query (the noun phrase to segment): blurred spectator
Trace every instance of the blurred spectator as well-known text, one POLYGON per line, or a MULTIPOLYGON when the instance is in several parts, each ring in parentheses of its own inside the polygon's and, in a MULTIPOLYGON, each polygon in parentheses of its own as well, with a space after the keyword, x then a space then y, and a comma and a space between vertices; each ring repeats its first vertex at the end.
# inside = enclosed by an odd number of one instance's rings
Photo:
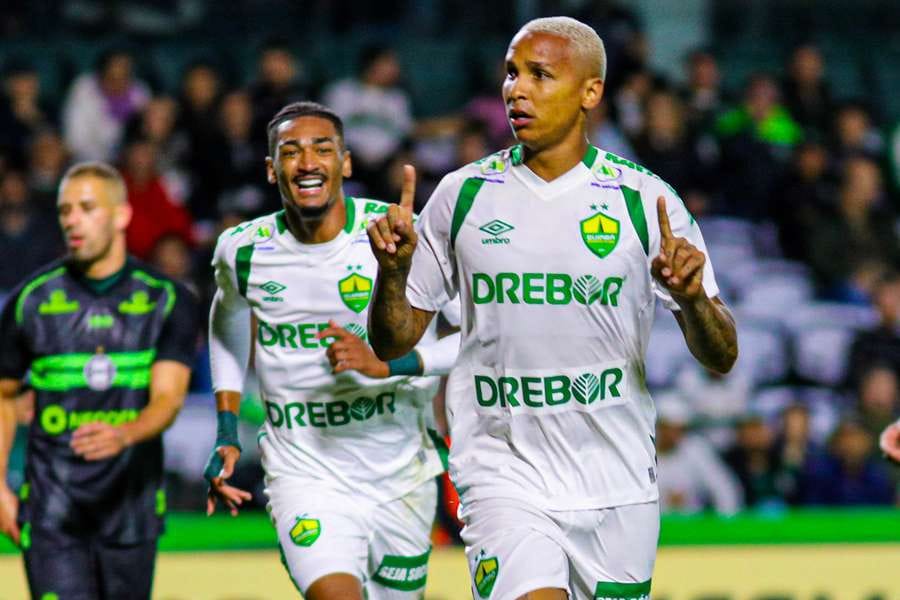
POLYGON ((834 185, 827 179, 828 155, 823 144, 813 141, 807 141, 797 148, 789 172, 777 187, 779 193, 771 195, 769 212, 778 226, 779 245, 786 259, 805 260, 809 253, 808 246, 810 238, 822 213, 833 211, 834 185))
POLYGON ((782 85, 786 106, 798 123, 808 130, 823 134, 827 132, 834 107, 830 87, 824 76, 825 71, 823 58, 818 48, 813 45, 801 45, 795 49, 792 55, 787 75, 782 85))
POLYGON ((675 379, 675 389, 682 398, 689 398, 694 415, 694 424, 720 451, 734 442, 734 422, 745 412, 752 389, 752 383, 746 375, 737 370, 725 375, 714 372, 692 363, 678 374, 675 379))
POLYGON ((468 120, 462 127, 457 139, 455 163, 454 169, 464 166, 487 156, 498 149, 491 146, 488 128, 484 122, 476 120, 468 120))
POLYGON ((157 170, 158 150, 152 142, 145 138, 137 138, 126 145, 122 173, 126 184, 129 202, 133 210, 133 215, 127 231, 127 242, 129 252, 142 259, 147 259, 160 238, 168 234, 179 236, 187 243, 192 242, 191 216, 184 208, 174 202, 157 170))
POLYGON ((638 136, 644 128, 644 107, 649 96, 654 89, 655 85, 654 77, 651 71, 645 69, 627 73, 622 85, 614 95, 610 95, 607 101, 612 103, 612 107, 618 118, 618 123, 624 133, 630 138, 638 136))
POLYGON ((839 108, 834 118, 833 142, 834 146, 832 152, 835 158, 838 168, 842 168, 847 161, 858 156, 864 156, 876 162, 880 160, 884 144, 883 138, 877 128, 873 126, 872 119, 867 109, 861 103, 848 103, 839 108))
POLYGON ((181 204, 189 194, 190 183, 185 168, 190 147, 187 133, 176 129, 178 105, 173 98, 166 96, 158 96, 151 99, 140 114, 135 114, 127 125, 125 137, 126 143, 135 138, 145 138, 157 148, 157 170, 165 180, 167 189, 181 204))
POLYGON ((774 435, 770 426, 760 416, 751 414, 744 416, 737 426, 735 443, 724 455, 725 461, 740 481, 746 505, 750 507, 780 505, 782 501, 777 483, 778 464, 774 449, 774 435))
POLYGON ((857 332, 850 349, 848 356, 847 377, 848 387, 857 388, 865 372, 873 366, 880 365, 891 369, 896 376, 900 376, 900 321, 900 272, 890 271, 883 276, 876 285, 872 294, 873 304, 879 314, 879 324, 874 328, 857 332))
POLYGON ((663 512, 677 512, 688 513, 697 512, 709 507, 722 514, 733 514, 741 508, 741 497, 738 483, 719 458, 715 452, 702 437, 685 433, 691 418, 690 408, 676 393, 657 398, 658 420, 656 430, 656 438, 660 507, 663 512))
POLYGON ((873 276, 877 276, 880 263, 896 267, 900 258, 900 247, 892 218, 884 212, 884 193, 880 171, 875 163, 863 157, 855 157, 845 163, 836 210, 821 214, 809 235, 809 252, 806 259, 829 297, 839 301, 867 302, 871 289, 873 276))
POLYGON ((40 79, 37 71, 29 62, 14 58, 6 62, 3 71, 3 95, 0 99, 0 146, 10 154, 15 162, 24 162, 27 142, 40 128, 52 125, 54 111, 41 102, 40 79))
POLYGON ((198 210, 197 214, 202 217, 228 212, 238 214, 244 217, 256 216, 268 210, 276 210, 281 205, 276 186, 267 186, 264 158, 269 154, 266 146, 254 137, 252 129, 252 107, 249 96, 242 92, 231 92, 223 99, 220 111, 222 138, 216 146, 219 150, 212 155, 215 161, 214 178, 200 183, 215 191, 217 206, 207 210, 198 210))
POLYGON ((644 128, 634 141, 634 147, 641 163, 676 189, 686 202, 691 198, 690 205, 705 207, 707 203, 705 199, 711 187, 710 165, 704 164, 697 147, 697 140, 692 137, 686 126, 684 107, 674 93, 667 91, 657 91, 650 94, 646 102, 644 128), (704 198, 693 198, 700 195, 704 198))
POLYGON ((500 60, 496 64, 492 77, 485 76, 483 69, 476 71, 473 77, 477 80, 474 93, 463 109, 464 117, 468 119, 482 122, 486 127, 489 140, 489 147, 493 151, 510 146, 514 143, 511 127, 508 118, 507 109, 501 95, 501 87, 506 75, 506 67, 505 60, 500 60))
POLYGON ((849 506, 856 505, 888 505, 894 502, 895 492, 888 476, 886 467, 880 459, 873 456, 875 438, 858 422, 851 419, 846 419, 840 423, 832 436, 828 456, 820 463, 812 474, 810 484, 807 490, 807 501, 812 504, 849 506))
POLYGON ((103 53, 97 63, 95 72, 83 74, 73 82, 63 107, 63 124, 64 138, 76 160, 112 160, 114 151, 121 139, 125 123, 132 115, 141 110, 150 98, 149 90, 144 83, 134 78, 132 55, 119 49, 103 53))
POLYGON ((875 438, 889 425, 900 417, 900 405, 897 400, 900 393, 898 386, 898 375, 891 368, 881 367, 872 367, 862 377, 858 386, 857 411, 860 425, 865 429, 875 438))
POLYGON ((723 108, 725 100, 721 86, 721 76, 716 58, 710 53, 704 50, 695 50, 689 54, 686 61, 687 81, 685 86, 681 91, 681 97, 687 108, 685 115, 688 128, 696 132, 704 130, 712 126, 715 117, 723 108))
POLYGON ((62 139, 56 131, 48 128, 39 131, 32 136, 28 145, 28 182, 31 198, 31 203, 35 210, 45 215, 49 220, 54 221, 56 217, 56 201, 58 185, 67 166, 69 159, 67 150, 62 139))
POLYGON ((216 203, 219 190, 212 182, 221 177, 218 168, 220 162, 217 157, 221 140, 219 110, 222 91, 222 84, 219 72, 210 63, 202 62, 192 63, 185 71, 182 77, 181 93, 179 101, 177 129, 187 135, 188 149, 187 165, 190 173, 191 181, 188 205, 194 217, 199 220, 207 220, 216 217, 216 203))
POLYGON ((23 173, 16 171, 7 171, 0 179, 0 256, 5 257, 0 263, 0 292, 8 292, 28 275, 43 265, 61 256, 63 252, 63 245, 58 225, 48 218, 33 210, 29 200, 27 184, 23 173))
POLYGON ((402 75, 400 63, 394 50, 384 45, 372 45, 362 48, 357 77, 340 80, 327 88, 323 97, 325 105, 340 115, 344 121, 346 142, 352 153, 354 164, 354 177, 374 189, 379 188, 384 167, 411 132, 414 124, 408 95, 400 86, 402 75))
POLYGON ((192 257, 191 248, 182 237, 172 234, 166 234, 157 239, 149 258, 149 262, 163 274, 183 284, 197 294, 197 287, 192 276, 192 257))
POLYGON ((780 433, 774 445, 775 462, 778 466, 775 484, 779 494, 788 505, 798 505, 804 502, 809 482, 810 473, 823 459, 823 450, 811 439, 809 410, 803 404, 792 404, 782 411, 780 433))
POLYGON ((589 132, 588 136, 591 143, 601 149, 632 161, 638 161, 637 154, 620 128, 610 116, 610 105, 606 102, 601 102, 598 107, 588 113, 589 132))
POLYGON ((265 140, 268 121, 284 106, 292 102, 309 99, 310 92, 304 80, 302 65, 286 40, 274 39, 266 42, 259 54, 257 80, 250 87, 249 92, 253 108, 252 131, 258 142, 265 140))
POLYGON ((779 102, 778 88, 772 77, 767 75, 755 75, 749 79, 741 106, 724 113, 717 121, 716 128, 721 146, 720 176, 723 184, 724 210, 730 214, 757 219, 765 217, 770 197, 777 192, 775 185, 783 173, 782 167, 790 155, 792 147, 802 140, 801 128, 779 102))

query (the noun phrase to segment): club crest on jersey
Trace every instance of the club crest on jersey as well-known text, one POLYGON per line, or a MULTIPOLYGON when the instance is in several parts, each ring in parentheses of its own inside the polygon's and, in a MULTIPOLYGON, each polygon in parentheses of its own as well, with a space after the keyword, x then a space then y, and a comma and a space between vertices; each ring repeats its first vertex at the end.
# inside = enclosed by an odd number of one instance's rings
POLYGON ((303 547, 307 547, 312 546, 319 537, 321 533, 321 524, 319 519, 308 518, 304 515, 296 518, 296 522, 289 533, 294 544, 303 547))
POLYGON ((601 212, 598 212, 580 222, 580 232, 583 240, 588 249, 600 258, 604 258, 610 254, 616 246, 619 239, 620 225, 619 221, 601 212))
POLYGON ((341 298, 345 305, 351 310, 357 313, 361 313, 368 305, 371 298, 373 287, 373 280, 357 273, 353 273, 338 282, 338 290, 341 298))
POLYGON ((496 582, 497 577, 499 574, 499 560, 495 557, 487 557, 482 550, 479 561, 476 566, 474 580, 476 588, 480 597, 486 600, 490 595, 496 582))
POLYGON ((103 352, 102 348, 98 348, 94 356, 87 361, 83 369, 83 374, 88 388, 95 391, 105 391, 111 388, 115 379, 117 369, 113 361, 103 352))

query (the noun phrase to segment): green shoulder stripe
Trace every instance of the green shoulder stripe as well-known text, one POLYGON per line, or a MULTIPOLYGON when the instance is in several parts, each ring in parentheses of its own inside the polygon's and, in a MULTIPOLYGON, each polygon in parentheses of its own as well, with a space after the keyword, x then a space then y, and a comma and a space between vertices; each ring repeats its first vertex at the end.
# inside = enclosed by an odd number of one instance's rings
POLYGON ((287 226, 285 212, 286 211, 282 210, 275 213, 276 228, 279 234, 283 234, 287 230, 287 226))
POLYGON ((135 270, 132 275, 136 279, 153 288, 161 288, 165 291, 167 296, 164 313, 167 318, 176 303, 176 292, 174 284, 170 281, 156 278, 141 270, 135 270))
POLYGON ((344 199, 346 211, 346 220, 344 230, 347 233, 352 233, 356 219, 356 211, 354 199, 346 195, 344 199))
POLYGON ((589 169, 591 169, 599 153, 598 149, 594 145, 589 145, 585 154, 581 162, 589 169))
POLYGON ((454 210, 452 218, 450 237, 450 242, 451 248, 455 248, 455 241, 464 221, 474 202, 474 200, 484 183, 484 179, 473 177, 469 177, 463 184, 460 190, 454 210))
POLYGON ((50 280, 65 274, 66 268, 62 266, 49 272, 42 274, 27 284, 19 295, 16 304, 15 315, 17 324, 21 325, 24 320, 24 304, 29 295, 41 286, 50 280))
POLYGON ((630 219, 641 242, 644 251, 649 257, 649 238, 647 221, 642 202, 640 192, 623 185, 621 190, 625 200, 630 219))
POLYGON ((242 296, 246 297, 247 289, 251 266, 251 260, 254 250, 254 244, 249 244, 238 248, 236 254, 236 273, 239 292, 242 296))

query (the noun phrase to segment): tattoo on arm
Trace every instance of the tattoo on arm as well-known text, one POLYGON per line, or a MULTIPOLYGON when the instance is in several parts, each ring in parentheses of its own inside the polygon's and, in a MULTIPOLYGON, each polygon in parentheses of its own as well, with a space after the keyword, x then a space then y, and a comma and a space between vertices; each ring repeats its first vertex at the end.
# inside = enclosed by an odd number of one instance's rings
POLYGON ((726 373, 733 367, 738 355, 737 337, 734 319, 726 305, 717 297, 713 299, 703 298, 702 300, 681 306, 682 310, 674 312, 692 355, 707 368, 720 373, 726 373))
POLYGON ((421 338, 434 313, 414 308, 409 303, 406 297, 406 285, 407 273, 403 271, 380 271, 375 286, 373 302, 369 314, 369 332, 370 342, 379 360, 389 360, 399 357, 409 352, 421 338))

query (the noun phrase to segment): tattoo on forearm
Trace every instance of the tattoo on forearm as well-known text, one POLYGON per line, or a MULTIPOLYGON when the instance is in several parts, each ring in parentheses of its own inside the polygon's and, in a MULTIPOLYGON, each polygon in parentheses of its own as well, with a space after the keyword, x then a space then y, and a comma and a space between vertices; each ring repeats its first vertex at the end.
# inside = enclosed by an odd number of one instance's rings
POLYGON ((415 325, 415 315, 406 298, 406 272, 386 272, 380 271, 375 286, 373 302, 369 315, 370 341, 377 356, 384 361, 404 355, 412 348, 417 340, 412 339, 418 329, 415 325))
POLYGON ((708 300, 682 308, 681 317, 686 341, 691 352, 704 366, 720 372, 727 372, 733 365, 737 357, 737 338, 734 320, 726 305, 708 300))

